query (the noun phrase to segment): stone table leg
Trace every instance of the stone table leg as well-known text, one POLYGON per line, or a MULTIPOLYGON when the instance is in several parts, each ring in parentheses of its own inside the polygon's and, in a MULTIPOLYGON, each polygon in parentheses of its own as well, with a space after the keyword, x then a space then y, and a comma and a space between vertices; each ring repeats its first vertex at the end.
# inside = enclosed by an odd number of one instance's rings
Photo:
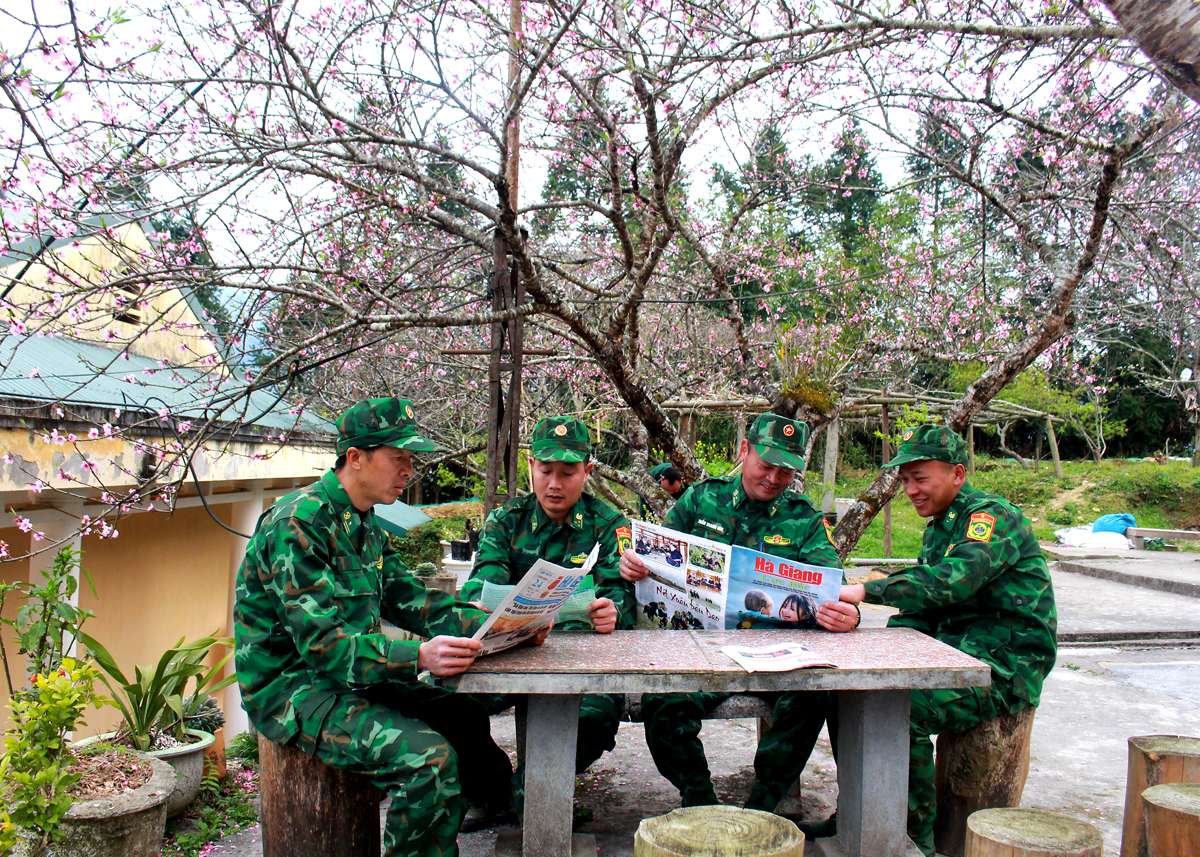
POLYGON ((528 713, 526 741, 525 799, 523 817, 523 857, 563 857, 572 853, 572 809, 575 775, 575 761, 580 695, 532 694, 528 696, 528 713))
POLYGON ((850 857, 899 857, 917 852, 906 834, 908 778, 910 690, 839 691, 838 781, 839 789, 837 820, 839 849, 850 857))

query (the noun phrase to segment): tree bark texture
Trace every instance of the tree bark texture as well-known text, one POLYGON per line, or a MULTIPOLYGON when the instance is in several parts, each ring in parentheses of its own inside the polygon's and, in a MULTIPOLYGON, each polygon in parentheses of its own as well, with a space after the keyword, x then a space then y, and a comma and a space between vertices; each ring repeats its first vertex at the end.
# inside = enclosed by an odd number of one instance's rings
POLYGON ((385 795, 364 776, 333 769, 301 751, 260 739, 260 781, 263 857, 374 857, 381 852, 381 827, 379 806, 385 795))
POLYGON ((770 813, 727 806, 703 806, 677 809, 665 815, 642 820, 635 837, 634 857, 803 857, 805 838, 793 822, 770 813))
POLYGON ((1122 857, 1147 857, 1148 853, 1143 808, 1142 793, 1148 788, 1162 784, 1179 783, 1200 783, 1200 738, 1167 735, 1132 736, 1128 740, 1128 767, 1121 852, 1122 857))
POLYGON ((1059 813, 1018 809, 986 809, 975 813, 968 821, 965 852, 967 857, 1102 857, 1102 836, 1092 825, 1059 813))
POLYGON ((1030 744, 1035 708, 1028 707, 1014 714, 1003 714, 964 732, 940 734, 937 739, 936 766, 937 809, 934 832, 937 851, 950 857, 960 857, 964 854, 968 817, 976 810, 1003 807, 1018 807, 1028 773, 1030 744))
POLYGON ((1200 104, 1200 6, 1192 0, 1105 0, 1106 4, 1137 45, 1155 64, 1164 77, 1173 85, 1194 101, 1200 104))

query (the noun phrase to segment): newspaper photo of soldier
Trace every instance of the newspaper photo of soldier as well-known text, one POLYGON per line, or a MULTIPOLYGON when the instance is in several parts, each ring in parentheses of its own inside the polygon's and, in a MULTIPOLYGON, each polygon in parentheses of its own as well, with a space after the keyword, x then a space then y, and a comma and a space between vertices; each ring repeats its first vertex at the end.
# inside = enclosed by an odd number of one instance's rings
POLYGON ((708 570, 719 581, 726 571, 726 557, 723 551, 710 549, 700 545, 692 544, 688 556, 689 565, 708 570))

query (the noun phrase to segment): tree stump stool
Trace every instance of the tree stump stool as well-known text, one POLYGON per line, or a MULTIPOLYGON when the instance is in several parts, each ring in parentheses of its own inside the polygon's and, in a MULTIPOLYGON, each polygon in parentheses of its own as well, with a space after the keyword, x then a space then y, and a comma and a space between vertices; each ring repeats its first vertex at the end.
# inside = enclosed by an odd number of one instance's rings
POLYGON ((1171 783, 1157 785, 1145 790, 1142 795, 1148 857, 1197 857, 1200 853, 1200 783, 1171 783))
POLYGON ((1162 784, 1200 782, 1200 738, 1164 735, 1130 737, 1121 853, 1122 857, 1147 857, 1146 828, 1144 821, 1142 793, 1148 788, 1162 784))
POLYGON ((793 822, 770 813, 720 805, 677 809, 665 815, 646 819, 641 822, 635 836, 635 857, 802 857, 804 850, 804 836, 793 822))
POLYGON ((964 857, 968 817, 980 809, 1019 807, 1028 772, 1030 744, 1035 708, 1030 707, 1013 714, 1002 714, 966 731, 939 735, 936 742, 935 778, 937 797, 934 837, 937 851, 949 857, 964 857))
POLYGON ((983 809, 971 815, 967 823, 965 857, 1101 857, 1103 840, 1101 835, 1092 825, 1059 813, 1011 808, 983 809))
POLYGON ((386 795, 363 775, 336 770, 295 748, 284 747, 259 737, 262 850, 263 857, 378 857, 381 851, 381 824, 379 806, 386 795))

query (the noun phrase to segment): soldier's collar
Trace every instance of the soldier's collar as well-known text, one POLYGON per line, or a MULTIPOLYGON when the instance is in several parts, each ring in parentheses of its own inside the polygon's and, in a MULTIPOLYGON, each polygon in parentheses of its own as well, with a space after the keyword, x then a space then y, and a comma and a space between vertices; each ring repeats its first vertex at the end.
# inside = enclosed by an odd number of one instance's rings
POLYGON ((784 498, 785 491, 768 503, 761 501, 754 500, 745 492, 743 483, 739 477, 736 483, 734 491, 732 506, 736 508, 740 507, 743 503, 748 504, 755 504, 764 508, 768 517, 773 517, 776 513, 784 498))
POLYGON ((950 531, 966 512, 971 501, 972 496, 975 492, 968 483, 964 483, 956 496, 938 523, 946 531, 950 531))
POLYGON ((548 516, 539 502, 535 500, 534 522, 531 528, 534 533, 558 523, 564 526, 568 526, 578 531, 582 531, 584 512, 581 499, 572 507, 564 521, 557 522, 548 516))

